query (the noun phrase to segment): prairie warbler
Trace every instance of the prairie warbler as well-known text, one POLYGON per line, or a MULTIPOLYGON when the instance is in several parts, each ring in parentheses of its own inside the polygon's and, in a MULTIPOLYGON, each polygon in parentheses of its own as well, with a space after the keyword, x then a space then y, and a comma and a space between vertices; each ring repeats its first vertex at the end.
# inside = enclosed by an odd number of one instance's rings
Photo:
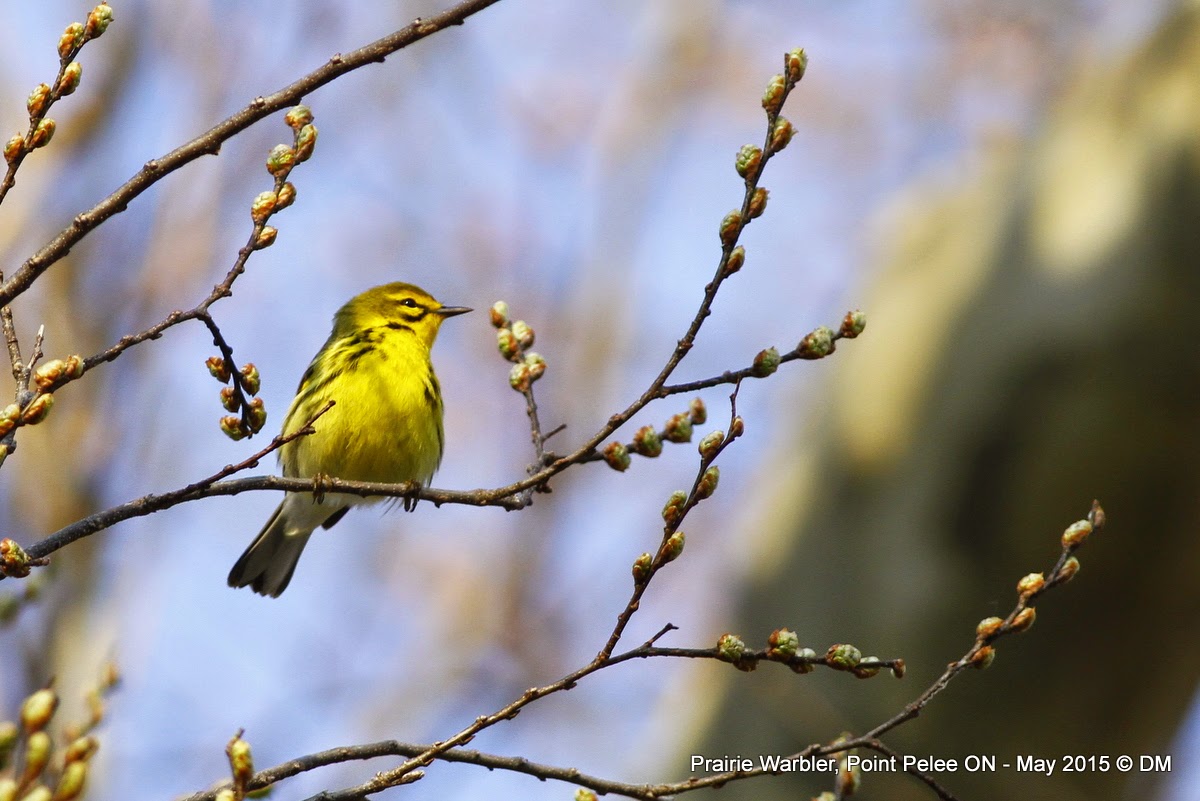
MULTIPOLYGON (((286 435, 302 426, 331 399, 337 403, 315 423, 315 433, 293 440, 280 448, 279 457, 285 477, 329 476, 350 480, 395 483, 413 480, 427 485, 440 463, 444 445, 442 396, 429 354, 443 319, 472 309, 443 305, 415 285, 396 282, 370 289, 347 302, 334 316, 332 332, 303 375, 282 427, 286 435)), ((351 506, 380 500, 333 493, 318 501, 313 493, 289 493, 229 573, 230 587, 250 586, 255 593, 276 597, 286 589, 308 538, 317 527, 331 528, 351 506)))

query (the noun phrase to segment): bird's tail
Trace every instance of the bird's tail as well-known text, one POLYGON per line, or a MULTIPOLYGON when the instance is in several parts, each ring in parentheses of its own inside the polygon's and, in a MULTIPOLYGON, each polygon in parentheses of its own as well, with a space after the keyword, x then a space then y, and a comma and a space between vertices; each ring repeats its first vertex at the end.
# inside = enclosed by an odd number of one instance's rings
POLYGON ((310 494, 288 494, 259 534, 234 565, 228 577, 228 585, 235 588, 249 586, 254 592, 267 596, 278 597, 288 586, 307 541, 317 526, 340 517, 345 511, 345 504, 315 504, 310 494))

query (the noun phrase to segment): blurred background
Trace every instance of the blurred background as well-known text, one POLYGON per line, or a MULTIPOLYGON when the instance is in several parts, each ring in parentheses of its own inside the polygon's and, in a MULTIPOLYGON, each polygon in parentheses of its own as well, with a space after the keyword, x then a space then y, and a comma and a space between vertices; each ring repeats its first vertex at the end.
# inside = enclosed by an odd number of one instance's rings
MULTIPOLYGON (((793 364, 741 391, 746 437, 722 457, 722 488, 689 518, 686 555, 657 577, 626 637, 631 647, 672 621, 668 645, 706 646, 732 631, 757 648, 781 625, 819 652, 838 641, 909 664, 904 681, 660 661, 616 666, 480 735, 472 746, 635 782, 685 779, 691 756, 785 754, 888 719, 969 647, 977 620, 1011 609, 1018 577, 1053 565, 1061 531, 1099 497, 1111 520, 1073 584, 1047 597, 1031 632, 1002 642, 991 670, 966 675, 888 742, 904 752, 941 757, 1172 754, 1171 774, 939 775, 961 798, 1200 799, 1198 461, 1200 448, 1200 7, 1193 3, 1068 0, 1054 3, 708 0, 567 4, 505 0, 466 22, 308 96, 321 135, 314 158, 292 173, 299 201, 273 220, 281 232, 213 312, 240 360, 257 363, 273 432, 336 307, 366 287, 402 279, 481 311, 446 324, 433 354, 446 398, 447 453, 436 486, 467 489, 511 483, 532 459, 522 398, 510 390, 485 309, 500 298, 534 327, 550 369, 537 387, 545 427, 568 425, 550 444, 565 453, 642 392, 686 327, 718 259, 717 223, 742 197, 733 154, 763 136, 762 89, 790 47, 806 46, 812 65, 785 110, 798 135, 764 175, 771 205, 743 236, 748 265, 724 289, 678 380, 715 375, 862 307, 868 331, 824 362, 793 364)), ((656 462, 638 459, 625 475, 597 463, 570 471, 523 513, 423 505, 410 515, 361 509, 313 540, 286 595, 275 601, 225 587, 227 571, 280 499, 272 492, 203 501, 123 524, 60 551, 42 597, 0 630, 0 719, 54 675, 67 721, 84 714, 80 695, 112 658, 125 676, 102 725, 90 797, 168 798, 202 789, 229 775, 223 744, 243 726, 260 768, 331 746, 389 738, 428 743, 583 664, 598 651, 631 590, 629 564, 659 542, 662 501, 695 476, 694 446, 669 446, 656 462)), ((84 49, 82 87, 55 109, 57 137, 27 161, 0 215, 0 264, 6 273, 151 159, 307 71, 444 5, 201 0, 170 4, 117 0, 110 32, 84 49)), ((215 350, 201 325, 180 326, 62 390, 49 423, 25 430, 0 475, 0 531, 26 544, 104 507, 197 480, 260 449, 267 438, 232 443, 218 431, 218 387, 202 364, 215 350)), ((266 121, 158 184, 72 251, 13 306, 25 348, 44 323, 48 357, 95 353, 207 295, 250 232, 249 201, 270 185, 264 155, 291 135, 280 118, 266 121)), ((24 127, 27 92, 56 73, 58 35, 91 6, 51 0, 10 4, 0 36, 0 131, 24 127)), ((400 797, 567 799, 572 788, 460 765, 440 765, 400 797)), ((802 774, 728 786, 725 798, 804 798, 831 787, 824 776, 802 774)), ((392 761, 315 770, 282 786, 288 798, 359 783, 392 761)), ((865 798, 932 798, 904 775, 869 775, 865 798)), ((665 421, 687 398, 655 403, 626 428, 665 421)), ((704 391, 713 429, 727 420, 727 390, 704 391)))

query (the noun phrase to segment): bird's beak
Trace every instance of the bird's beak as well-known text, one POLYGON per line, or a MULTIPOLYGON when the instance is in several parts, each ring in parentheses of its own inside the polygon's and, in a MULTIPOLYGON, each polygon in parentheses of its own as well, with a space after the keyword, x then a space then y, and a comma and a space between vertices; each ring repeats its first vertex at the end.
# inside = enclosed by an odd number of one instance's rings
POLYGON ((450 317, 459 315, 473 311, 472 308, 461 306, 441 306, 433 312, 443 317, 450 317))

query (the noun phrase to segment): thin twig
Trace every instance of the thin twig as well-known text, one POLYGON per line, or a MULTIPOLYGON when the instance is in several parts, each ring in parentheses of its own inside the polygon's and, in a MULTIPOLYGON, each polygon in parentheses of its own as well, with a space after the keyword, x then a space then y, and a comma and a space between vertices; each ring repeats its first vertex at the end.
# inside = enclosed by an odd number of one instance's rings
POLYGON ((130 202, 164 177, 204 155, 216 155, 223 143, 260 120, 299 101, 305 96, 347 73, 373 63, 381 63, 391 54, 448 27, 461 24, 469 17, 500 0, 467 0, 427 19, 421 19, 372 43, 345 54, 337 54, 320 67, 282 89, 254 100, 241 111, 229 117, 198 137, 162 156, 147 162, 142 169, 109 196, 87 211, 76 216, 72 223, 32 256, 0 286, 0 306, 6 305, 26 290, 48 268, 63 257, 83 238, 110 217, 124 210, 130 202))

